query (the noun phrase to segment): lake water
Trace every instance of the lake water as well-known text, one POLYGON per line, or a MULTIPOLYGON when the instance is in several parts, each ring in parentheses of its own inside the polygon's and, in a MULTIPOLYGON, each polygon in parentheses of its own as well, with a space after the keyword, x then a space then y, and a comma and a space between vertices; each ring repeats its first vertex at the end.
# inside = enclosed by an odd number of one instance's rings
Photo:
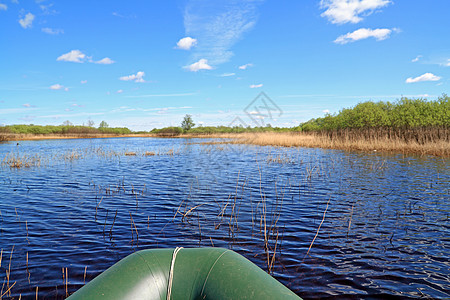
POLYGON ((215 246, 233 249, 261 267, 303 298, 382 298, 386 297, 411 298, 450 298, 450 160, 439 158, 301 148, 285 148, 203 143, 212 140, 193 139, 118 138, 100 139, 24 141, 0 144, 0 248, 2 252, 0 275, 3 285, 2 295, 10 287, 4 298, 34 298, 37 290, 39 298, 60 299, 73 292, 123 257, 135 251, 150 248, 215 246), (19 159, 19 168, 10 166, 19 159))

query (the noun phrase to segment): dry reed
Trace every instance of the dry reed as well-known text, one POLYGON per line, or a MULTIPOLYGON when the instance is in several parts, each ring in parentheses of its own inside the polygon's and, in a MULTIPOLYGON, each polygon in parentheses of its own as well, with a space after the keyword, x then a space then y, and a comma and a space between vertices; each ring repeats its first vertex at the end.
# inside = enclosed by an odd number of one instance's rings
POLYGON ((311 133, 287 132, 283 133, 271 132, 264 132, 262 133, 219 134, 216 135, 200 136, 201 137, 231 139, 230 141, 220 142, 208 142, 204 144, 225 144, 229 143, 236 144, 248 144, 264 146, 295 147, 321 148, 328 149, 338 149, 350 151, 365 151, 369 152, 378 151, 404 153, 412 153, 422 155, 430 155, 446 157, 450 157, 450 138, 440 140, 432 139, 422 141, 418 141, 414 139, 406 140, 402 137, 381 135, 381 136, 374 135, 369 138, 362 136, 352 136, 350 132, 347 135, 343 134, 337 137, 319 133, 311 133))
POLYGON ((321 227, 325 219, 326 213, 328 209, 329 203, 331 199, 332 198, 330 198, 327 203, 326 208, 323 214, 323 217, 320 224, 319 225, 316 233, 308 249, 308 250, 303 259, 304 260, 309 253, 312 247, 314 242, 318 235, 321 227))

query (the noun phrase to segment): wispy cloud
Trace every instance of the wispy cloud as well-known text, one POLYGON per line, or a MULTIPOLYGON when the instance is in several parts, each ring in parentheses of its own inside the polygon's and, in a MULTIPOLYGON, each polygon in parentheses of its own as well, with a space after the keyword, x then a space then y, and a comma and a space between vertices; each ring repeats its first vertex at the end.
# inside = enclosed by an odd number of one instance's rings
POLYGON ((57 84, 55 84, 49 87, 52 90, 60 90, 69 91, 69 88, 62 86, 64 85, 57 84))
POLYGON ((189 50, 194 46, 197 44, 197 40, 193 38, 189 37, 186 37, 181 39, 177 42, 177 46, 176 48, 184 50, 189 50))
MULTIPOLYGON (((58 114, 46 115, 38 116, 38 118, 51 118, 55 119, 64 118, 74 117, 85 116, 92 116, 101 115, 105 115, 105 113, 103 112, 79 112, 81 113, 65 114, 58 114)), ((69 109, 68 111, 70 111, 69 109)))
POLYGON ((196 93, 174 93, 172 94, 155 94, 139 95, 135 95, 125 96, 128 98, 144 98, 161 97, 179 97, 196 95, 196 93))
POLYGON ((259 88, 263 86, 263 84, 253 84, 248 87, 252 88, 259 88))
POLYGON ((410 77, 406 79, 406 83, 412 83, 428 81, 438 81, 442 78, 439 76, 437 76, 431 73, 426 73, 417 77, 410 77))
POLYGON ((81 80, 80 82, 81 84, 85 84, 89 81, 85 80, 81 80))
POLYGON ((64 30, 60 29, 54 29, 47 27, 43 28, 42 27, 41 31, 48 34, 53 35, 63 34, 64 32, 64 30))
POLYGON ((115 92, 119 94, 120 94, 124 92, 122 89, 120 89, 115 92))
POLYGON ((29 112, 31 110, 36 110, 36 108, 30 107, 26 107, 22 108, 13 108, 1 109, 0 107, 0 114, 11 114, 18 113, 29 112))
POLYGON ((186 68, 193 72, 196 72, 200 70, 210 70, 213 68, 208 64, 208 60, 206 59, 200 59, 199 61, 192 64, 188 66, 183 67, 186 68))
POLYGON ((411 60, 411 62, 418 62, 423 56, 422 55, 418 55, 417 57, 411 60))
POLYGON ((222 77, 226 77, 235 76, 235 73, 224 73, 218 76, 222 77))
MULTIPOLYGON (((39 6, 42 11, 43 14, 47 15, 51 15, 59 13, 57 11, 52 9, 52 8, 54 4, 52 3, 48 3, 50 4, 40 4, 39 6)), ((40 1, 35 1, 38 2, 42 2, 40 1)))
POLYGON ((145 76, 145 72, 141 71, 140 71, 135 74, 120 77, 119 80, 126 81, 133 81, 141 83, 145 82, 146 81, 142 78, 145 76))
POLYGON ((240 70, 244 70, 248 68, 253 66, 253 64, 249 63, 242 65, 238 67, 240 70))
POLYGON ((331 23, 336 24, 354 23, 358 23, 363 20, 363 17, 371 14, 376 10, 385 7, 392 2, 388 0, 321 0, 320 5, 321 9, 326 9, 321 15, 322 17, 326 17, 331 23))
POLYGON ((195 36, 198 41, 192 56, 191 60, 196 61, 202 58, 206 59, 213 65, 217 65, 225 62, 229 60, 233 54, 230 48, 243 37, 244 33, 248 31, 255 25, 257 18, 257 5, 263 1, 259 0, 250 0, 234 1, 230 0, 222 1, 196 0, 190 0, 185 8, 184 17, 185 32, 187 36, 195 36))
POLYGON ((58 57, 57 60, 58 61, 63 61, 79 63, 83 63, 86 59, 87 58, 86 55, 79 50, 71 50, 71 51, 58 57))
POLYGON ((116 62, 107 57, 104 58, 98 61, 95 61, 96 64, 112 64, 116 62))
POLYGON ((392 31, 391 29, 375 29, 361 28, 359 29, 354 31, 338 37, 334 42, 334 43, 341 44, 346 44, 350 42, 354 42, 360 40, 366 39, 370 37, 372 37, 379 41, 387 39, 390 35, 392 31))
POLYGON ((18 118, 23 121, 29 122, 35 119, 37 117, 33 115, 25 115, 25 116, 18 118))
MULTIPOLYGON (((423 97, 426 95, 426 97, 436 97, 436 95, 421 94, 402 94, 380 95, 345 95, 323 94, 300 94, 296 95, 281 95, 276 98, 322 98, 345 99, 366 99, 370 100, 377 99, 395 98, 399 99, 402 97, 415 98, 419 97, 423 97)), ((285 105, 282 107, 287 107, 290 105, 285 105)))
POLYGON ((32 107, 35 107, 35 105, 32 105, 28 103, 26 103, 21 106, 25 107, 30 108, 32 107))
POLYGON ((0 3, 0 11, 3 10, 5 10, 6 11, 8 7, 6 6, 8 5, 4 4, 0 3))
POLYGON ((34 22, 35 17, 32 13, 28 13, 21 19, 19 19, 19 23, 24 29, 31 28, 32 24, 33 20, 34 22))
POLYGON ((116 17, 123 18, 127 19, 136 18, 136 15, 123 15, 117 12, 113 12, 112 15, 116 17))

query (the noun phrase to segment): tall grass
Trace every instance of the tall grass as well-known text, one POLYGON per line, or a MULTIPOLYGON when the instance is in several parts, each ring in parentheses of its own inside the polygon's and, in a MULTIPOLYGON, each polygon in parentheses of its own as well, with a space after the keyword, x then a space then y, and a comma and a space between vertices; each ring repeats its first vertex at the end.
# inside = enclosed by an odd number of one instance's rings
POLYGON ((338 136, 320 132, 316 133, 276 133, 270 132, 255 134, 245 133, 247 134, 227 135, 226 137, 235 139, 226 143, 247 144, 266 146, 299 147, 321 148, 332 149, 338 149, 354 151, 381 151, 403 153, 413 153, 421 155, 432 155, 446 157, 450 157, 450 141, 447 136, 450 134, 450 129, 446 129, 447 138, 441 140, 436 139, 425 142, 417 141, 416 139, 408 140, 398 137, 390 137, 381 135, 370 138, 366 138, 363 136, 356 136, 350 132, 338 136))

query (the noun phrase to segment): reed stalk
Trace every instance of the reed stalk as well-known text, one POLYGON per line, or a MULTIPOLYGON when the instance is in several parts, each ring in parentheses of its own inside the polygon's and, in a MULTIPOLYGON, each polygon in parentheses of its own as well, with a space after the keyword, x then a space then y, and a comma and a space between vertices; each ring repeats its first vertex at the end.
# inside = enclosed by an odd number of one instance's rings
POLYGON ((330 198, 327 203, 326 208, 323 214, 323 217, 315 235, 308 249, 308 250, 303 259, 304 260, 309 253, 312 247, 314 242, 318 235, 321 227, 325 219, 326 214, 331 198, 330 198))
POLYGON ((11 289, 15 286, 16 282, 15 282, 9 287, 8 288, 4 293, 0 295, 0 299, 4 298, 2 297, 4 296, 8 294, 9 294, 10 297, 11 293, 11 289))

